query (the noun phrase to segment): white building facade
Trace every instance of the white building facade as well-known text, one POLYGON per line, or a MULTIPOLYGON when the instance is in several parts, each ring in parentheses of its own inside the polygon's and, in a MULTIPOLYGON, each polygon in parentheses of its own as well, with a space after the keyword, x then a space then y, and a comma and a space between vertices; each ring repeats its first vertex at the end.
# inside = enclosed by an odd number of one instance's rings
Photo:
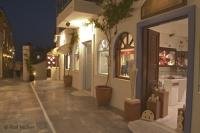
MULTIPOLYGON (((89 23, 90 19, 97 16, 99 8, 92 0, 72 0, 64 4, 62 2, 58 2, 58 7, 57 24, 57 31, 56 35, 57 40, 56 43, 57 47, 54 49, 58 50, 58 65, 57 67, 52 68, 52 75, 56 75, 51 79, 63 80, 64 75, 68 74, 68 69, 70 66, 72 70, 71 74, 73 78, 72 86, 78 89, 82 89, 88 92, 95 97, 95 86, 100 85, 105 85, 106 81, 107 73, 107 59, 106 57, 108 53, 106 38, 103 33, 94 27, 94 25, 89 23), (71 57, 64 52, 59 52, 59 49, 61 49, 70 42, 71 36, 71 29, 76 29, 78 33, 79 37, 79 41, 73 48, 71 57), (64 10, 59 10, 62 8, 64 10)), ((123 21, 118 25, 118 29, 117 34, 113 36, 113 40, 111 56, 112 60, 111 67, 111 86, 113 89, 111 103, 111 105, 121 110, 124 110, 124 103, 125 99, 131 96, 131 87, 129 77, 127 70, 127 61, 136 59, 138 35, 137 34, 137 24, 142 21, 141 18, 141 8, 145 0, 140 0, 133 3, 134 10, 131 17, 123 21), (130 47, 126 49, 125 48, 119 49, 119 47, 122 47, 122 43, 125 45, 129 45, 130 47), (127 39, 127 43, 122 41, 123 40, 127 39)), ((192 5, 195 5, 196 14, 195 18, 196 22, 195 43, 194 70, 193 97, 192 116, 191 133, 198 133, 200 118, 198 114, 200 111, 199 101, 200 99, 200 92, 198 87, 199 79, 199 53, 200 31, 200 0, 188 0, 187 3, 184 7, 188 7, 192 5)))

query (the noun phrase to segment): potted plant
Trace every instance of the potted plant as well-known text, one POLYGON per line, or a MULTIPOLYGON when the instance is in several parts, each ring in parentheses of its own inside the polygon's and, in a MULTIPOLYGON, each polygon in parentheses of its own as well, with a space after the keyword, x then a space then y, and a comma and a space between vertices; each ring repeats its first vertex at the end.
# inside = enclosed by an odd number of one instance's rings
POLYGON ((134 0, 122 0, 119 2, 118 2, 111 0, 98 0, 97 4, 100 6, 101 10, 100 14, 99 14, 98 18, 94 19, 92 19, 92 21, 95 25, 95 27, 99 29, 104 33, 106 38, 108 42, 109 49, 108 60, 108 73, 106 83, 105 85, 96 86, 96 94, 97 104, 100 105, 109 105, 111 98, 112 94, 111 81, 111 57, 111 48, 113 36, 117 33, 117 25, 124 19, 131 16, 132 6, 134 0))
MULTIPOLYGON (((79 39, 79 38, 78 34, 77 29, 72 29, 72 32, 70 33, 71 37, 70 41, 68 45, 69 52, 68 53, 71 57, 72 54, 72 50, 75 44, 77 44, 77 43, 79 39)), ((71 69, 72 69, 70 65, 68 72, 67 71, 67 75, 64 76, 64 83, 65 87, 71 87, 72 85, 72 80, 71 69)))

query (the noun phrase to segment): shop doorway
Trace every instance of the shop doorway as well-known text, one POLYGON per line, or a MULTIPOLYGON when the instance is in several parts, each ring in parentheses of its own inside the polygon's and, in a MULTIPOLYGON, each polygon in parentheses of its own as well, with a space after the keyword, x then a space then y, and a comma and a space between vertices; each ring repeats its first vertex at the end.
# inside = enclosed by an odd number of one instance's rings
POLYGON ((84 45, 84 65, 83 63, 84 67, 83 66, 84 70, 84 79, 83 77, 84 81, 84 89, 87 91, 91 91, 91 87, 92 73, 92 50, 91 46, 92 42, 91 41, 88 41, 83 43, 84 45))
POLYGON ((160 117, 156 121, 164 125, 173 129, 177 129, 178 110, 185 108, 186 102, 187 75, 188 57, 188 18, 182 19, 169 22, 148 28, 145 29, 146 43, 148 51, 147 77, 148 98, 153 93, 152 91, 154 83, 157 83, 155 87, 160 90, 160 94, 162 91, 162 98, 160 98, 160 106, 162 106, 160 112, 160 117))
POLYGON ((147 103, 148 99, 154 91, 155 88, 167 89, 169 97, 167 100, 165 99, 165 105, 164 109, 168 111, 166 114, 166 111, 160 120, 156 121, 166 125, 167 126, 175 129, 177 126, 177 118, 178 108, 185 106, 184 123, 184 133, 190 133, 191 127, 192 103, 193 87, 194 59, 195 27, 195 7, 193 6, 191 7, 186 7, 172 11, 168 13, 163 14, 144 20, 138 24, 137 57, 137 65, 138 69, 137 84, 136 93, 137 91, 137 97, 142 100, 142 110, 144 111, 147 107, 147 103), (171 28, 171 32, 165 32, 171 28))

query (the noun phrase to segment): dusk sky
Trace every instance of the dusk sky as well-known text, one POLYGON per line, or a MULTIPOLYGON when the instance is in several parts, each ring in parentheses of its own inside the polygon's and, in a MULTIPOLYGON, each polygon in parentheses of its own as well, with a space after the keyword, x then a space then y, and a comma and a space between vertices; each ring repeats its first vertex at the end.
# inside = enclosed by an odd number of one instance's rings
POLYGON ((56 11, 55 2, 57 1, 53 0, 0 0, 0 7, 2 7, 5 11, 8 18, 8 20, 11 25, 12 30, 16 48, 17 59, 21 59, 21 48, 24 43, 28 42, 32 42, 33 46, 38 47, 46 48, 47 47, 52 47, 53 45, 53 35, 55 31, 56 11))

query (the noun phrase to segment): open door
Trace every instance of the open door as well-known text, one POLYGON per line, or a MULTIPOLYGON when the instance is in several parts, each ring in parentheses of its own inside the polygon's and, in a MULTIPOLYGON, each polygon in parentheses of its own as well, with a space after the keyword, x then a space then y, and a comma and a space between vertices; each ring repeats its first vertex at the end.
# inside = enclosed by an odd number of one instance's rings
POLYGON ((143 34, 143 70, 143 85, 142 102, 142 106, 144 111, 146 107, 146 102, 149 96, 151 95, 152 91, 152 87, 156 84, 158 83, 159 62, 159 55, 158 57, 159 51, 159 40, 160 36, 159 32, 154 31, 149 29, 144 29, 143 34))

